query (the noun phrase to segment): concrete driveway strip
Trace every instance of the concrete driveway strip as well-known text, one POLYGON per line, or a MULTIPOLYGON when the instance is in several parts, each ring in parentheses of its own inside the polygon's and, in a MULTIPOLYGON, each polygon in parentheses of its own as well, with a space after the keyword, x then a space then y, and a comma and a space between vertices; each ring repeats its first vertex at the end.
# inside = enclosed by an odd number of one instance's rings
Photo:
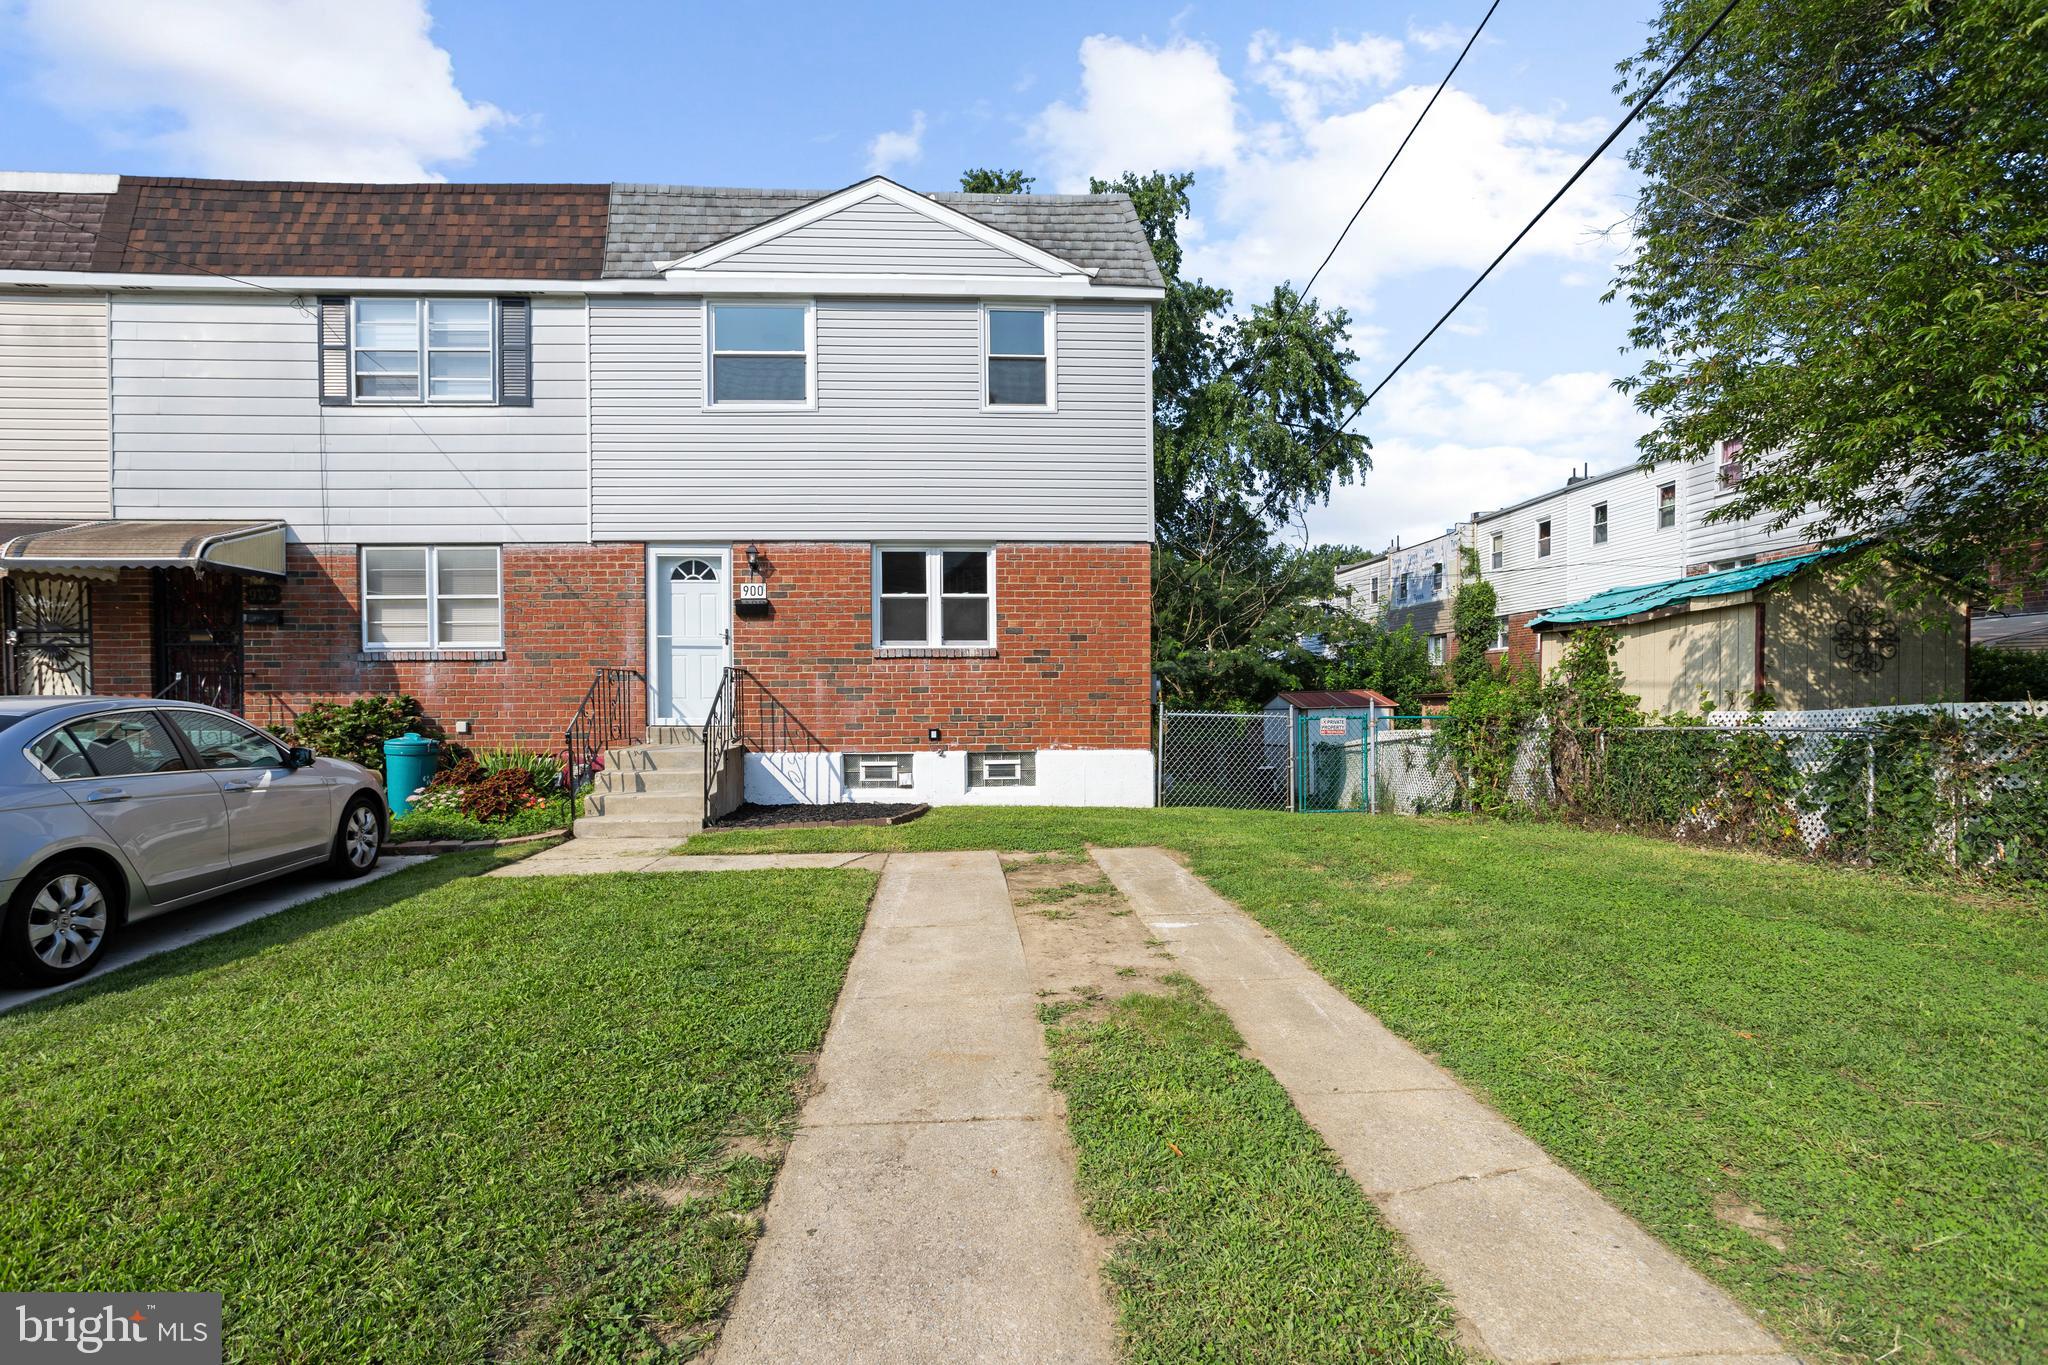
POLYGON ((807 1103, 766 1212, 765 1232, 715 1351, 719 1365, 759 1362, 1071 1362, 1104 1365, 1114 1359, 1112 1316, 1098 1279, 1092 1237, 1076 1198, 1063 1111, 1051 1088, 1034 1001, 1000 863, 991 853, 891 854, 819 1060, 819 1091, 807 1103))
POLYGON ((1286 946, 1161 850, 1100 848, 1092 855, 1152 931, 1230 1016, 1253 1054, 1264 1063, 1422 1263, 1446 1285, 1471 1344, 1503 1362, 1614 1362, 1668 1359, 1793 1362, 1783 1346, 1719 1290, 1430 1061, 1320 976, 1286 946))

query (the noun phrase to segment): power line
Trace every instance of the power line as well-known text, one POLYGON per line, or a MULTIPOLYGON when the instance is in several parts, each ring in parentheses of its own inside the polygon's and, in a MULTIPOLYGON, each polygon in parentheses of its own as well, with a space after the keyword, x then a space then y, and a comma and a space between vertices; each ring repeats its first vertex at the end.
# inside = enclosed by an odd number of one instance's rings
POLYGON ((1546 215, 1557 204, 1688 63, 1742 0, 1730 0, 1663 74, 1630 106, 1625 115, 1518 233, 1506 245, 1380 381, 1367 394, 1316 448, 1319 455, 1324 444, 1343 432, 1441 328, 1546 215))
POLYGON ((1493 0, 1488 9, 1392 154, 1303 289, 1302 298, 1307 298, 1312 292, 1317 279, 1333 258, 1427 116, 1456 73, 1498 7, 1501 0, 1493 0))

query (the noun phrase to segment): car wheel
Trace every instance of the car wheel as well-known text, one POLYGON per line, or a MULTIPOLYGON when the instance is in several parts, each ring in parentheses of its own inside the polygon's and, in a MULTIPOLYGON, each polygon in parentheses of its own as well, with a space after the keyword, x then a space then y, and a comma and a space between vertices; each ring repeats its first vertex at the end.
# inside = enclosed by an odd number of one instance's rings
POLYGON ((54 984, 74 980, 88 973, 104 955, 115 928, 114 896, 103 871, 87 860, 68 858, 50 862, 21 883, 8 906, 4 928, 4 956, 18 974, 34 984, 54 984))
POLYGON ((357 796, 346 808, 335 837, 330 859, 330 870, 338 877, 351 878, 365 875, 375 866, 381 855, 383 842, 383 824, 375 801, 367 796, 357 796))

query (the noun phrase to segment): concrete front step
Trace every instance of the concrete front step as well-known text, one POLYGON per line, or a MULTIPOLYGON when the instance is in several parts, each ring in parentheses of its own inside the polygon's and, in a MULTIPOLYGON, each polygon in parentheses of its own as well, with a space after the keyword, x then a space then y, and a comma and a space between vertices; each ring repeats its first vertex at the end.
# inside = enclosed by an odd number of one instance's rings
POLYGON ((689 793, 703 794, 703 784, 701 764, 696 769, 603 769, 594 775, 594 787, 597 792, 611 794, 652 793, 679 795, 689 793))
POLYGON ((574 832, 577 839, 667 839, 678 841, 703 830, 702 818, 640 818, 634 815, 583 815, 575 821, 574 832))
POLYGON ((646 738, 649 745, 658 746, 672 746, 701 745, 704 739, 701 729, 684 725, 656 725, 649 726, 646 738))
POLYGON ((593 793, 586 797, 585 810, 590 817, 621 816, 637 819, 684 819, 702 823, 704 804, 702 791, 685 794, 617 793, 613 794, 593 793))
POLYGON ((605 754, 606 768, 627 771, 670 771, 703 773, 703 752, 701 746, 661 746, 647 745, 608 750, 605 754))

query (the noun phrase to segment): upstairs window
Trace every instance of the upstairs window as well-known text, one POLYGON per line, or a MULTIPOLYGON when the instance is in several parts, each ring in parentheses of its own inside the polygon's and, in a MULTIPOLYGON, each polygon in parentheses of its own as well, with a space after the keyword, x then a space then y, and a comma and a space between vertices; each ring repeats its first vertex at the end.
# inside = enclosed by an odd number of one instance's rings
POLYGON ((1673 528, 1676 524, 1677 488, 1676 483, 1667 483, 1659 487, 1657 503, 1657 526, 1660 530, 1673 528))
POLYGON ((874 617, 876 623, 875 643, 880 647, 986 647, 993 644, 993 581, 992 552, 986 549, 879 549, 876 554, 874 617))
POLYGON ((1504 565, 1504 533, 1496 532, 1490 535, 1490 568, 1497 570, 1502 569, 1504 565))
POLYGON ((990 407, 1048 408, 1052 405, 1049 338, 1051 319, 1049 308, 990 307, 985 310, 986 366, 985 402, 990 407))
POLYGON ((1380 579, 1375 575, 1370 578, 1370 602, 1377 605, 1381 599, 1380 579))
POLYGON ((1721 441, 1719 448, 1719 484, 1725 488, 1733 488, 1741 483, 1744 473, 1742 457, 1744 445, 1740 438, 1721 441))
POLYGON ((747 405, 804 406, 812 400, 813 313, 810 304, 711 303, 710 307, 710 406, 747 405))
POLYGON ((1431 585, 1431 593, 1440 595, 1443 590, 1445 578, 1445 566, 1441 563, 1436 563, 1432 566, 1431 585))
POLYGON ((1403 603, 1408 600, 1409 576, 1405 571, 1396 575, 1394 581, 1394 599, 1396 603, 1403 603))
POLYGON ((1548 518, 1537 522, 1537 554, 1539 558, 1547 557, 1551 554, 1552 532, 1552 522, 1548 518))
POLYGON ((1608 540, 1608 503, 1594 504, 1592 511, 1592 539, 1594 544, 1605 544, 1608 540))
POLYGON ((364 547, 361 563, 363 638, 365 650, 496 648, 502 644, 500 551, 494 546, 411 547, 364 547))
POLYGON ((405 298, 367 297, 353 299, 351 350, 352 397, 356 403, 492 403, 496 397, 497 323, 494 300, 486 298, 405 298))

